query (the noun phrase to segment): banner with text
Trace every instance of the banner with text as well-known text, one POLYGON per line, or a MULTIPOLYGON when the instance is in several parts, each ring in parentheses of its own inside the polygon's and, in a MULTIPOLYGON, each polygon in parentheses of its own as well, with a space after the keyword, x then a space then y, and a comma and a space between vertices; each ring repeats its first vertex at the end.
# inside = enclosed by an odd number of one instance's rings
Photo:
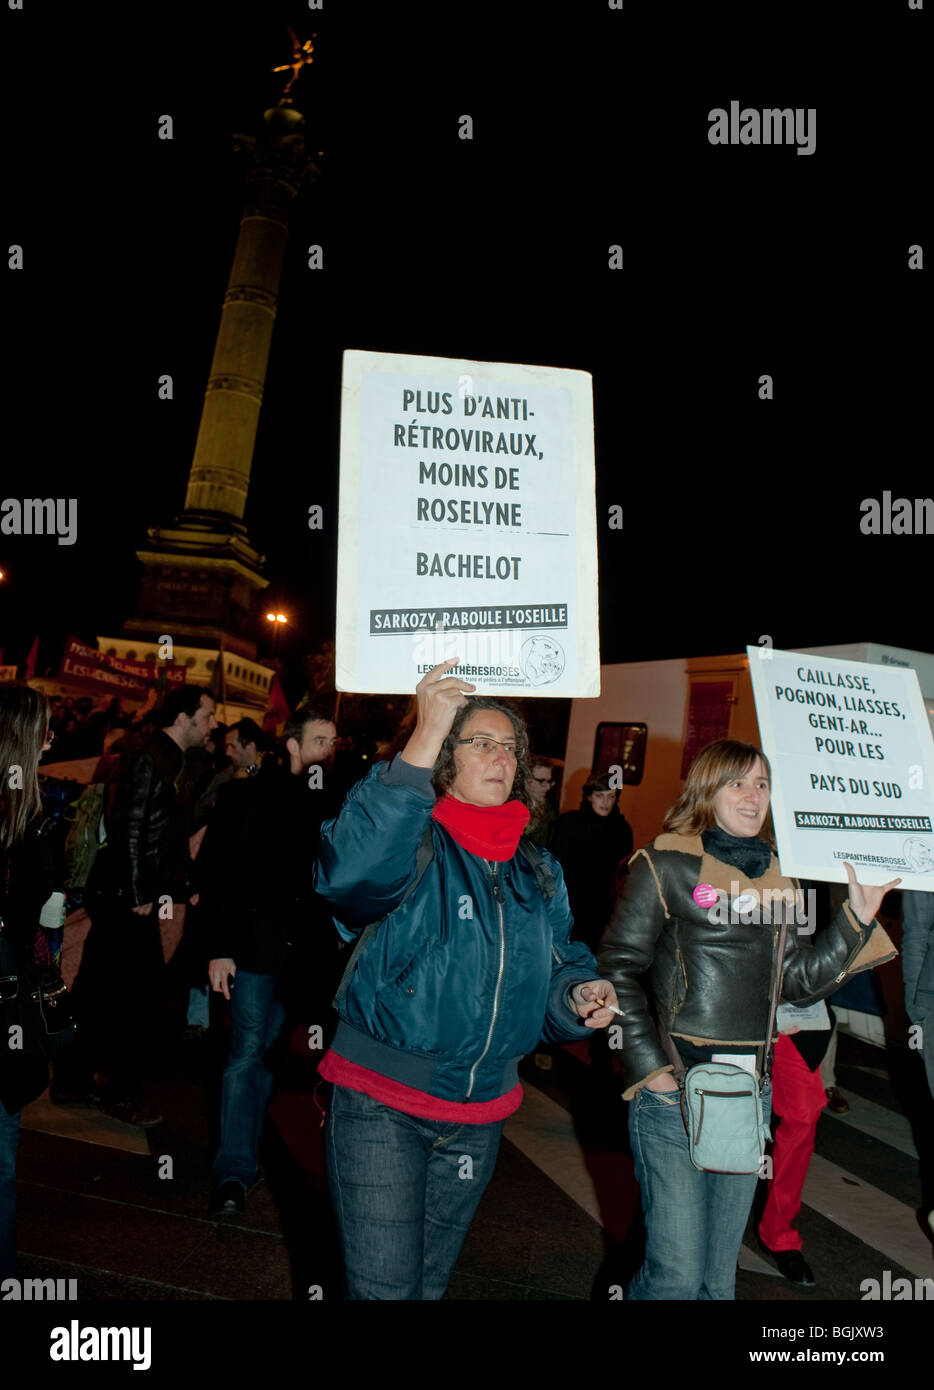
POLYGON ((772 763, 772 810, 782 871, 787 875, 826 881, 847 882, 843 861, 851 862, 860 882, 877 886, 900 876, 902 889, 934 890, 934 742, 915 670, 749 646, 749 664, 763 749, 772 763))
POLYGON ((163 679, 169 689, 185 683, 186 668, 163 660, 154 664, 110 656, 70 636, 65 643, 59 674, 59 680, 77 681, 102 691, 109 690, 118 696, 122 691, 130 698, 136 698, 163 679))
POLYGON ((454 671, 486 695, 597 696, 600 690, 592 393, 592 378, 584 371, 347 350, 343 358, 336 660, 336 688, 363 693, 410 693, 426 671, 451 656, 461 657, 454 671))

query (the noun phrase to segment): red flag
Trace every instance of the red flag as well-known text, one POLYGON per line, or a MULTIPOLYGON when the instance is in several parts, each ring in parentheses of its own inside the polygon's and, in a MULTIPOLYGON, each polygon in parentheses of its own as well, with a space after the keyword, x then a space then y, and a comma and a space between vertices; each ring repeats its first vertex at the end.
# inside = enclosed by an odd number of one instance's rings
POLYGON ((279 680, 279 675, 275 674, 272 679, 270 686, 263 723, 263 733, 275 734, 282 723, 288 718, 290 710, 279 680))
POLYGON ((34 678, 38 655, 39 637, 36 635, 26 660, 24 679, 34 678))

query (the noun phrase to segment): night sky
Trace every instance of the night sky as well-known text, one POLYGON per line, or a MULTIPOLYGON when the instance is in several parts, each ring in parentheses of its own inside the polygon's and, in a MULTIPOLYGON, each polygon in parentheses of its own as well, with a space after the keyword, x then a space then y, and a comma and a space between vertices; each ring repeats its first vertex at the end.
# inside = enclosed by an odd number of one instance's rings
POLYGON ((819 8, 809 3, 704 6, 628 0, 620 13, 601 0, 558 7, 504 0, 487 4, 280 4, 34 5, 4 14, 7 243, 24 245, 25 270, 6 274, 8 340, 1 495, 77 497, 79 542, 0 536, 0 645, 19 662, 41 632, 40 669, 57 665, 64 634, 116 633, 134 608, 138 570, 133 548, 180 512, 243 198, 232 134, 255 129, 282 87, 268 69, 291 56, 286 24, 316 38, 315 61, 293 91, 324 175, 296 204, 257 442, 247 528, 267 560, 271 598, 294 617, 283 653, 294 660, 334 632, 340 359, 345 347, 582 368, 594 374, 602 661, 610 662, 735 652, 768 633, 777 648, 871 640, 931 651, 931 536, 862 536, 862 499, 930 494, 928 276, 907 270, 908 246, 927 237, 923 50, 931 16, 895 2, 819 8), (709 145, 708 110, 741 105, 817 107, 817 152, 709 145), (306 529, 310 503, 325 507, 324 533, 306 529), (324 271, 307 269, 308 244, 324 246, 324 271), (157 400, 159 374, 174 376, 175 400, 157 400), (758 400, 758 377, 773 374, 775 400, 758 400), (607 269, 611 244, 624 245, 625 270, 607 269), (157 119, 173 115, 174 141, 157 140, 157 119), (608 507, 624 506, 624 531, 608 530, 608 507), (456 138, 461 114, 473 116, 474 140, 456 138))

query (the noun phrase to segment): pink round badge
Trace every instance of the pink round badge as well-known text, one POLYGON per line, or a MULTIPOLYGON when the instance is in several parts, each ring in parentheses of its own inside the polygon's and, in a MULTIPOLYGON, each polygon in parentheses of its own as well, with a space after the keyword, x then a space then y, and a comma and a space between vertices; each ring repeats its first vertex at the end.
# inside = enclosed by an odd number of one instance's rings
POLYGON ((694 901, 702 908, 708 908, 714 904, 718 898, 718 892, 713 886, 707 883, 701 883, 696 886, 692 894, 694 901))

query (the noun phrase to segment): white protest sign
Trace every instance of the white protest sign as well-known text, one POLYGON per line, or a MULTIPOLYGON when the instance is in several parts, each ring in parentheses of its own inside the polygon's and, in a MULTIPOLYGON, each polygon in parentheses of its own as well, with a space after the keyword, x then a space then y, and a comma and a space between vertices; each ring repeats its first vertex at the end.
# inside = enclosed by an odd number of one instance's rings
POLYGON ((408 356, 351 350, 343 358, 336 650, 336 688, 363 693, 410 693, 426 671, 451 656, 461 658, 454 671, 486 695, 597 696, 600 690, 592 393, 590 374, 567 369, 408 356))
POLYGON ((820 1031, 829 1030, 831 1026, 828 1010, 824 1000, 820 1000, 813 1004, 799 1008, 785 1003, 779 1005, 776 1011, 775 1025, 779 1032, 789 1032, 793 1026, 802 1031, 820 1031))
POLYGON ((861 883, 878 886, 900 876, 902 889, 934 890, 934 742, 915 670, 749 646, 749 664, 763 749, 772 764, 771 806, 782 871, 788 876, 846 883, 845 861, 851 862, 861 883))

